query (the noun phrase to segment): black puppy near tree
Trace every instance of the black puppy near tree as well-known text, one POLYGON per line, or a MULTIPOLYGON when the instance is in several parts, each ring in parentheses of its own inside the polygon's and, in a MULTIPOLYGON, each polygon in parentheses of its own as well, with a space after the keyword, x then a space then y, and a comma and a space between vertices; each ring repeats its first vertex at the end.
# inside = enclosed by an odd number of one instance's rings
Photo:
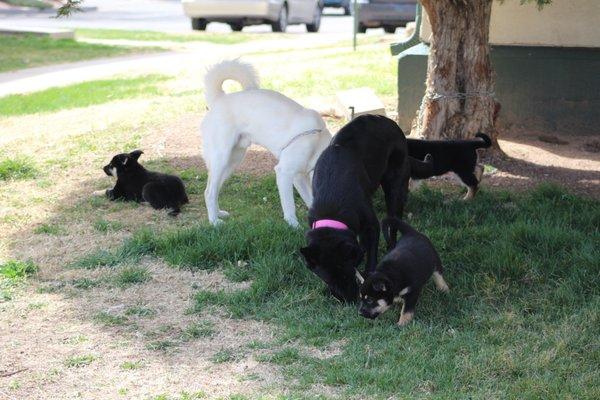
POLYGON ((311 228, 307 233, 308 245, 300 249, 309 269, 326 283, 332 295, 343 301, 356 301, 358 294, 358 267, 366 253, 366 275, 370 274, 376 266, 380 230, 378 219, 373 208, 371 198, 381 184, 385 195, 387 217, 401 217, 408 192, 408 184, 412 168, 424 174, 431 169, 430 164, 408 158, 405 135, 392 119, 376 115, 364 115, 358 117, 343 127, 320 156, 316 164, 312 183, 314 200, 308 214, 308 221, 311 228))
POLYGON ((433 156, 433 169, 430 174, 420 174, 415 171, 411 174, 411 178, 416 179, 425 179, 434 176, 442 175, 448 172, 454 172, 468 189, 466 194, 464 200, 472 199, 476 193, 483 174, 483 166, 478 164, 477 148, 489 148, 492 143, 490 137, 481 132, 475 135, 478 139, 454 140, 431 140, 407 139, 407 143, 409 156, 416 158, 421 158, 429 154, 433 156))
POLYGON ((140 150, 136 150, 129 153, 116 154, 112 159, 103 169, 106 174, 118 178, 114 188, 95 192, 96 195, 106 195, 111 201, 120 199, 125 201, 148 202, 154 209, 168 209, 169 215, 175 216, 179 214, 182 205, 188 203, 188 199, 183 182, 179 177, 146 170, 138 161, 139 157, 144 153, 140 150))

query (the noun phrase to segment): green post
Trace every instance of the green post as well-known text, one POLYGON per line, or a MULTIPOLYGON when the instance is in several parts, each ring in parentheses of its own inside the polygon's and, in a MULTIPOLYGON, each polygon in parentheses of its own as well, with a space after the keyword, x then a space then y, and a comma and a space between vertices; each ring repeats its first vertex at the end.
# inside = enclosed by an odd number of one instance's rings
POLYGON ((403 51, 407 49, 420 43, 420 30, 422 15, 422 7, 419 1, 417 1, 416 10, 415 29, 411 37, 401 42, 391 44, 390 49, 393 56, 395 56, 399 54, 403 51))
POLYGON ((353 32, 353 50, 356 51, 357 43, 358 24, 359 22, 358 16, 359 12, 358 4, 357 0, 353 0, 354 21, 353 32))

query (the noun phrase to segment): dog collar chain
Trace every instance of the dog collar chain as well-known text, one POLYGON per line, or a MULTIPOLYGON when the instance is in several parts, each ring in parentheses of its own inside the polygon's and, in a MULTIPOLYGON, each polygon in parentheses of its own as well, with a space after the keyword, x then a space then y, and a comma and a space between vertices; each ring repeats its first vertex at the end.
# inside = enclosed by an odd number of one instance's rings
POLYGON ((323 130, 320 129, 313 129, 302 132, 295 136, 290 140, 281 148, 280 153, 282 152, 288 147, 295 141, 301 137, 304 136, 319 133, 323 130))
POLYGON ((342 230, 349 230, 348 226, 345 224, 339 221, 330 219, 321 219, 323 220, 318 220, 313 222, 312 227, 312 229, 325 228, 330 228, 342 230))

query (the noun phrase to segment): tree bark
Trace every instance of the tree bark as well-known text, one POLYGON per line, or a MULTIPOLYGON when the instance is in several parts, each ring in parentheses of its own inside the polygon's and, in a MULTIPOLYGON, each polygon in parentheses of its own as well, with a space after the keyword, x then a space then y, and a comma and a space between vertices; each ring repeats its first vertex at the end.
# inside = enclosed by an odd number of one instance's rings
POLYGON ((432 30, 432 36, 429 55, 425 95, 413 127, 413 134, 429 139, 462 138, 471 138, 478 132, 486 133, 495 139, 496 133, 494 125, 499 106, 495 101, 493 95, 494 86, 492 66, 490 60, 489 31, 492 0, 421 0, 423 8, 428 14, 432 30))

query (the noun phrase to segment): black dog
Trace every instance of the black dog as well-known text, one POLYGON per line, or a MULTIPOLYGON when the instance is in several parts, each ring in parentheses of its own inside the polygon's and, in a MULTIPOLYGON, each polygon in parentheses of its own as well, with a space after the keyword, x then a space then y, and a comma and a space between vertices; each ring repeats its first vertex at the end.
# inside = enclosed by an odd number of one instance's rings
POLYGON ((374 273, 365 280, 360 289, 360 302, 359 313, 366 318, 374 319, 391 307, 392 304, 403 300, 404 304, 398 323, 399 327, 405 325, 412 320, 415 306, 422 288, 432 275, 437 288, 446 293, 449 289, 442 276, 443 270, 440 258, 429 239, 401 220, 395 218, 382 221, 382 228, 389 246, 394 248, 381 260, 374 273), (402 233, 401 239, 393 246, 393 239, 386 234, 391 227, 387 225, 391 225, 402 233))
POLYGON ((101 192, 111 200, 121 199, 126 201, 147 202, 155 209, 169 209, 169 215, 175 216, 179 214, 182 205, 188 203, 188 199, 183 182, 179 177, 146 170, 138 161, 139 157, 144 153, 140 150, 136 150, 130 153, 124 153, 114 156, 109 164, 102 168, 107 175, 117 177, 117 182, 113 189, 108 189, 101 192))
POLYGON ((411 178, 416 179, 424 179, 429 177, 442 175, 450 171, 454 172, 468 188, 468 191, 464 198, 466 200, 473 198, 477 191, 483 172, 483 167, 477 164, 478 160, 476 149, 481 148, 489 148, 492 143, 489 137, 485 134, 478 132, 475 136, 480 139, 460 140, 429 140, 407 139, 408 152, 410 156, 418 159, 422 159, 428 154, 433 155, 433 171, 431 175, 424 174, 420 174, 415 171, 411 174, 411 178))
POLYGON ((377 253, 379 238, 379 223, 371 202, 371 197, 381 184, 384 192, 388 217, 401 217, 406 199, 411 168, 431 169, 431 165, 417 160, 408 160, 405 135, 395 122, 383 116, 364 115, 358 117, 343 127, 317 160, 312 183, 314 200, 308 215, 310 229, 307 233, 308 246, 300 249, 309 269, 324 281, 333 295, 342 301, 355 301, 358 295, 357 268, 366 252, 366 274, 372 272, 377 264, 377 253))

